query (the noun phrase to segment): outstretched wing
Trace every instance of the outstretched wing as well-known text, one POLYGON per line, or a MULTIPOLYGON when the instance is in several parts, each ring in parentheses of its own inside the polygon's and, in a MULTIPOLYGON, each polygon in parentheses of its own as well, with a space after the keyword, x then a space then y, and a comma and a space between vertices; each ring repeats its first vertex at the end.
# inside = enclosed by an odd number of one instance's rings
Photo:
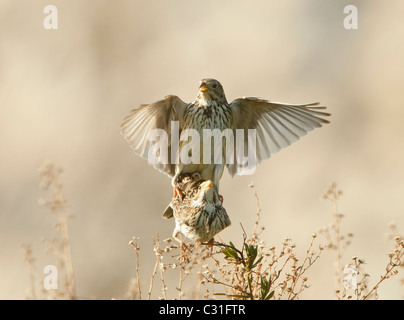
POLYGON ((331 114, 320 111, 326 108, 318 105, 319 103, 302 104, 298 105, 279 103, 252 97, 245 97, 234 100, 230 105, 233 117, 233 129, 244 129, 244 148, 235 148, 234 164, 227 164, 230 176, 247 174, 251 173, 260 162, 268 158, 273 154, 293 143, 313 129, 320 127, 324 124, 330 122, 322 118, 331 114), (248 129, 255 129, 256 139, 256 151, 255 164, 240 163, 243 156, 248 154, 248 129))
POLYGON ((161 130, 165 131, 167 135, 167 154, 162 154, 156 153, 157 157, 151 163, 155 168, 171 177, 175 174, 175 166, 174 161, 171 161, 171 121, 182 121, 183 114, 187 104, 178 97, 173 95, 168 95, 164 99, 151 104, 145 104, 131 111, 130 115, 126 117, 120 127, 123 136, 138 155, 150 161, 149 156, 149 151, 157 141, 156 129, 160 129, 157 133, 161 130))

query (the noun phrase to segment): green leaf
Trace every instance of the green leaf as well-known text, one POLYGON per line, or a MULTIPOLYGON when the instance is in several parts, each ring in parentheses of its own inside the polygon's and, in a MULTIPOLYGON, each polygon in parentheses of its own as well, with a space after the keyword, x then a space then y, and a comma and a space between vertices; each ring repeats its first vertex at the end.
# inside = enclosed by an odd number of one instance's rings
POLYGON ((274 291, 275 290, 271 291, 265 299, 266 300, 268 300, 272 298, 274 294, 274 291))
POLYGON ((238 255, 237 251, 234 250, 230 248, 224 248, 226 249, 222 249, 222 253, 226 255, 228 257, 233 259, 238 260, 238 255))
POLYGON ((260 300, 267 300, 271 298, 273 296, 274 292, 275 291, 273 291, 269 293, 269 291, 271 287, 271 277, 270 275, 268 279, 262 277, 262 275, 261 274, 260 283, 261 288, 260 295, 260 300))
POLYGON ((264 258, 262 257, 260 257, 254 264, 252 267, 253 268, 260 262, 262 262, 260 261, 264 258))
POLYGON ((246 252, 247 256, 247 264, 246 269, 249 270, 253 269, 262 259, 261 257, 255 264, 254 262, 257 256, 258 250, 258 246, 249 245, 245 243, 244 244, 244 248, 246 252))

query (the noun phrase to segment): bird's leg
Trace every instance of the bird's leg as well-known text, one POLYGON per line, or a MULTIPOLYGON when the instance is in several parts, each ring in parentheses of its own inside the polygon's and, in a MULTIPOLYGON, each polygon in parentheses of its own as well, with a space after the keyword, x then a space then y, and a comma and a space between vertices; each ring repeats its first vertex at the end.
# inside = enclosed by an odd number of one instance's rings
POLYGON ((180 243, 181 250, 181 254, 183 254, 187 262, 189 262, 189 258, 187 252, 187 251, 191 251, 190 250, 182 240, 183 239, 181 239, 176 236, 174 236, 174 239, 180 243))
POLYGON ((178 194, 179 198, 182 198, 182 191, 177 187, 178 183, 179 173, 176 173, 172 179, 172 182, 171 182, 174 189, 173 191, 174 195, 173 197, 176 198, 178 194))
POLYGON ((213 238, 208 241, 208 245, 210 248, 210 253, 212 257, 213 255, 213 250, 214 238, 213 238))
POLYGON ((215 240, 214 242, 214 238, 210 239, 208 242, 202 243, 202 244, 206 245, 209 249, 210 247, 210 255, 212 258, 213 254, 213 247, 215 240))
POLYGON ((190 261, 188 256, 187 251, 191 251, 190 250, 182 240, 181 242, 181 251, 184 256, 184 257, 186 260, 188 264, 189 262, 190 261))
POLYGON ((172 186, 175 187, 177 185, 179 176, 179 171, 178 173, 176 169, 176 172, 171 181, 172 186))

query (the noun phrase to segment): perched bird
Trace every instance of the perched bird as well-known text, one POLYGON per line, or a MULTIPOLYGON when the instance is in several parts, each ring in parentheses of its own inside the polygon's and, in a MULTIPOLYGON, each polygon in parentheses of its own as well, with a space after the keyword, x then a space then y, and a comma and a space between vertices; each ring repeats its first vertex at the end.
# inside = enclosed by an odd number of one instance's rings
POLYGON ((175 221, 175 228, 172 237, 182 243, 178 236, 181 233, 189 239, 198 242, 206 242, 212 239, 217 234, 231 224, 229 217, 219 198, 219 196, 213 185, 212 181, 208 180, 195 180, 191 175, 179 176, 178 186, 182 191, 181 195, 176 195, 172 200, 170 204, 173 210, 173 214, 175 221))
MULTIPOLYGON (((208 78, 201 80, 198 93, 196 99, 190 103, 185 103, 178 96, 170 95, 161 100, 151 104, 145 104, 133 110, 130 115, 126 117, 121 125, 121 132, 135 152, 144 158, 148 159, 149 151, 153 151, 153 147, 156 142, 154 129, 162 129, 167 135, 167 141, 159 141, 166 144, 167 152, 156 153, 158 159, 151 164, 157 169, 171 177, 175 193, 179 175, 186 173, 199 172, 203 180, 210 180, 218 192, 220 179, 226 165, 231 176, 237 175, 250 174, 258 164, 283 148, 288 146, 312 130, 329 122, 323 118, 331 114, 320 111, 326 108, 314 103, 297 105, 273 102, 253 97, 241 97, 228 104, 222 85, 218 80, 208 78), (205 161, 204 154, 207 150, 202 140, 203 134, 206 129, 225 131, 234 133, 233 137, 241 138, 242 144, 229 140, 223 148, 219 161, 205 161), (177 122, 180 138, 188 129, 192 129, 198 133, 201 141, 179 139, 178 146, 172 145, 174 128, 177 122), (188 154, 195 149, 201 153, 194 161, 184 161, 180 155, 188 154), (246 164, 243 157, 250 149, 254 149, 255 157, 252 165, 246 164), (249 128, 255 132, 255 139, 249 139, 249 128), (189 144, 197 147, 191 151, 189 144), (231 144, 234 148, 226 148, 231 144), (229 155, 232 161, 227 161, 229 155)), ((208 150, 214 152, 213 144, 208 150)))
MULTIPOLYGON (((178 208, 180 200, 189 199, 194 197, 200 185, 203 181, 199 173, 195 172, 197 173, 189 174, 190 173, 180 175, 177 180, 176 187, 179 192, 175 193, 171 201, 164 212, 163 215, 164 218, 168 219, 172 218, 174 214, 173 207, 178 208)), ((220 194, 219 199, 220 201, 220 194)))

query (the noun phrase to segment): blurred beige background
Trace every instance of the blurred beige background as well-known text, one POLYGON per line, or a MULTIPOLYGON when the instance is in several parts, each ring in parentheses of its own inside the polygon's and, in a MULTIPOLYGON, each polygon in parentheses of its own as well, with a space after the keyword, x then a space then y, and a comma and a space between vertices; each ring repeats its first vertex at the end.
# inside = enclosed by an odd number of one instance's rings
MULTIPOLYGON (((70 222, 70 233, 78 296, 107 299, 121 296, 126 290, 129 279, 135 275, 135 255, 128 242, 134 234, 140 238, 141 268, 147 285, 154 260, 152 239, 158 231, 161 239, 170 238, 175 222, 163 220, 161 215, 172 193, 170 180, 133 153, 119 133, 120 122, 133 107, 157 100, 168 94, 176 94, 189 103, 196 96, 199 79, 212 76, 222 82, 229 101, 241 96, 256 96, 289 103, 322 102, 332 114, 331 124, 315 131, 260 165, 253 176, 231 178, 225 173, 221 185, 225 206, 232 219, 232 226, 221 234, 222 240, 240 242, 240 224, 251 231, 255 218, 255 201, 248 184, 254 181, 262 206, 262 223, 266 228, 263 238, 268 246, 278 246, 285 237, 291 237, 303 253, 315 231, 331 222, 331 205, 320 197, 328 185, 335 181, 344 192, 339 211, 345 214, 341 230, 354 233, 353 243, 344 254, 342 263, 348 263, 353 255, 365 259, 371 283, 377 282, 387 263, 387 254, 394 244, 385 237, 390 221, 395 221, 404 234, 404 123, 404 3, 400 1, 326 1, 316 0, 294 1, 206 1, 62 0, 43 1, 1 0, 0 5, 0 277, 0 299, 24 299, 29 285, 29 271, 19 247, 24 243, 32 244, 39 281, 44 264, 53 264, 53 259, 46 254, 42 239, 55 236, 54 217, 37 203, 40 197, 38 169, 47 159, 63 167, 64 192, 75 219, 70 222), (343 28, 344 5, 356 4, 359 14, 359 30, 347 30, 343 28), (47 30, 43 28, 44 8, 48 4, 57 5, 59 16, 59 30, 47 30)), ((334 252, 326 252, 308 275, 311 286, 302 297, 306 299, 334 299, 334 252)), ((399 281, 401 274, 389 280, 378 290, 381 299, 401 299, 404 290, 399 281)), ((174 288, 169 297, 177 296, 174 288)), ((161 292, 157 285, 156 296, 161 292)))

